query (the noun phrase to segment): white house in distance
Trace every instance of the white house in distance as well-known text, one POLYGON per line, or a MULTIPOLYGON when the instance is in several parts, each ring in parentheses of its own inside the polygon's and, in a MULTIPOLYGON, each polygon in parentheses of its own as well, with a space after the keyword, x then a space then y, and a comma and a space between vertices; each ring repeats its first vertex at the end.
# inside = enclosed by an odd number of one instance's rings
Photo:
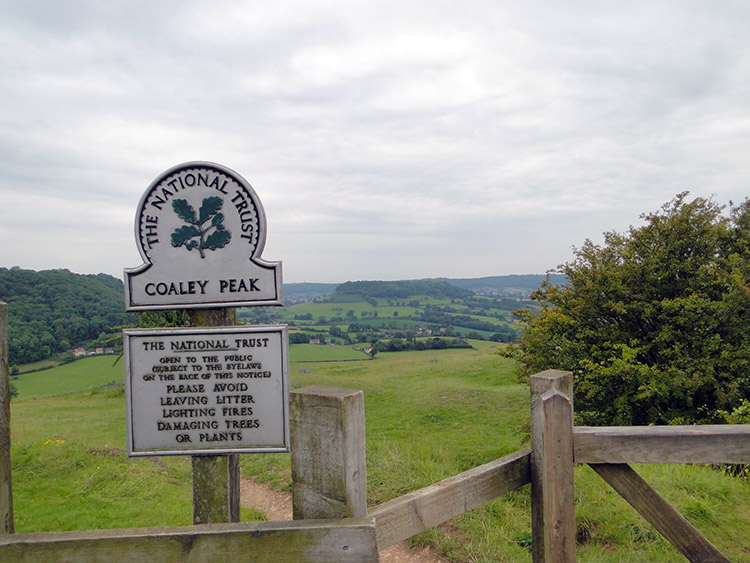
POLYGON ((95 348, 95 350, 87 352, 85 348, 81 347, 77 347, 73 349, 74 357, 83 357, 95 355, 112 355, 116 353, 113 347, 99 347, 95 348))

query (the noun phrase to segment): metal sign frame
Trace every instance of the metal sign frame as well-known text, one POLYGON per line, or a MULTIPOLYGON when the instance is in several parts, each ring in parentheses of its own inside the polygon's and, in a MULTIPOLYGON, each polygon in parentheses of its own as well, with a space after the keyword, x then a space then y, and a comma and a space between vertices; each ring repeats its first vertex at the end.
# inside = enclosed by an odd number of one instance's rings
POLYGON ((289 383, 287 326, 283 325, 258 325, 177 329, 128 329, 124 331, 125 383, 128 455, 132 457, 161 455, 217 455, 237 453, 289 453, 289 383), (235 437, 245 431, 251 438, 235 437))

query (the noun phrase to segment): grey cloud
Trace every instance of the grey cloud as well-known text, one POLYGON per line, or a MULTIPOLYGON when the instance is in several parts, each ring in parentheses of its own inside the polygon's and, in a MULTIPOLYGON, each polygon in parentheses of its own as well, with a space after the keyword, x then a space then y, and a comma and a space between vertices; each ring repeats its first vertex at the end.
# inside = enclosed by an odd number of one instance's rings
POLYGON ((234 168, 252 183, 267 208, 269 259, 284 260, 288 281, 496 274, 545 270, 570 258, 570 247, 612 228, 623 229, 685 188, 720 200, 743 200, 746 190, 750 68, 749 9, 743 3, 671 2, 613 4, 579 0, 567 4, 472 2, 465 3, 341 2, 264 4, 247 2, 114 2, 18 3, 8 8, 0 28, 0 54, 6 71, 0 86, 0 202, 25 242, 3 254, 27 267, 67 267, 115 273, 133 264, 132 217, 141 194, 161 171, 186 160, 213 160, 234 168), (102 239, 112 241, 105 260, 96 248, 78 255, 70 249, 86 243, 80 222, 91 216, 102 239), (37 249, 57 244, 64 249, 43 256, 37 249), (435 263, 425 257, 436 253, 452 255, 435 263))

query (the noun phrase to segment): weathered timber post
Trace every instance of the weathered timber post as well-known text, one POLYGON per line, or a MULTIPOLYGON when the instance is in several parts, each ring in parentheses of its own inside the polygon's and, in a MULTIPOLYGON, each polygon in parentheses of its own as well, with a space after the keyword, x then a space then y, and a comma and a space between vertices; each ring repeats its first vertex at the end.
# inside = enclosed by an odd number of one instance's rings
POLYGON ((362 391, 330 387, 312 386, 291 392, 290 421, 291 463, 293 486, 293 516, 294 520, 303 519, 367 517, 364 399, 362 391))
POLYGON ((557 389, 550 389, 541 396, 544 416, 543 455, 542 478, 544 494, 543 503, 544 515, 544 563, 575 563, 575 530, 574 465, 572 401, 557 389))
POLYGON ((0 301, 0 534, 12 534, 14 530, 14 523, 12 489, 10 449, 10 383, 8 337, 8 315, 6 303, 0 301))
MULTIPOLYGON (((240 482, 239 457, 236 453, 228 455, 192 455, 193 503, 193 524, 240 522, 240 482)), ((187 310, 190 325, 196 327, 229 326, 236 324, 236 310, 232 308, 200 309, 187 310)))
POLYGON ((544 413, 541 397, 545 392, 551 389, 557 389, 572 399, 573 395, 573 378, 571 372, 556 370, 547 370, 530 377, 531 417, 530 422, 531 460, 530 470, 531 492, 532 559, 533 563, 540 563, 544 561, 544 486, 542 478, 543 462, 544 413))

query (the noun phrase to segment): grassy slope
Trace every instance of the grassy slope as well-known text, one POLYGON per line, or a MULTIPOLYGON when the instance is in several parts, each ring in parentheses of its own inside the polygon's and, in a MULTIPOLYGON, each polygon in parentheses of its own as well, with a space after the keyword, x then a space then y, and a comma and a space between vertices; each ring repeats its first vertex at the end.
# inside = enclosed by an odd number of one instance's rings
MULTIPOLYGON (((337 347, 293 346, 291 370, 293 387, 318 384, 364 389, 366 405, 369 503, 373 505, 423 486, 522 447, 528 418, 528 390, 514 382, 511 363, 493 353, 493 345, 484 342, 478 349, 380 354, 375 360, 357 362, 305 363, 305 351, 313 348, 335 352, 337 347)), ((186 457, 127 459, 123 451, 125 440, 124 399, 120 390, 111 389, 50 398, 20 399, 13 402, 13 473, 17 532, 73 529, 188 524, 191 517, 190 464, 186 457)), ((699 466, 641 466, 638 471, 734 561, 750 561, 750 508, 748 483, 699 466)), ((577 519, 579 530, 578 561, 682 561, 681 557, 586 466, 576 469, 577 519)), ((452 561, 529 561, 529 500, 527 487, 453 520, 450 536, 439 530, 426 532, 413 541, 436 543, 452 561)), ((242 455, 243 472, 289 488, 288 455, 242 455)), ((77 385, 102 367, 90 359, 73 364, 80 372, 42 372, 77 385)), ((258 515, 244 511, 243 521, 258 515)))
POLYGON ((290 362, 295 363, 296 361, 307 362, 322 362, 360 360, 365 361, 369 359, 368 355, 349 346, 328 346, 305 344, 294 344, 290 346, 290 362))

